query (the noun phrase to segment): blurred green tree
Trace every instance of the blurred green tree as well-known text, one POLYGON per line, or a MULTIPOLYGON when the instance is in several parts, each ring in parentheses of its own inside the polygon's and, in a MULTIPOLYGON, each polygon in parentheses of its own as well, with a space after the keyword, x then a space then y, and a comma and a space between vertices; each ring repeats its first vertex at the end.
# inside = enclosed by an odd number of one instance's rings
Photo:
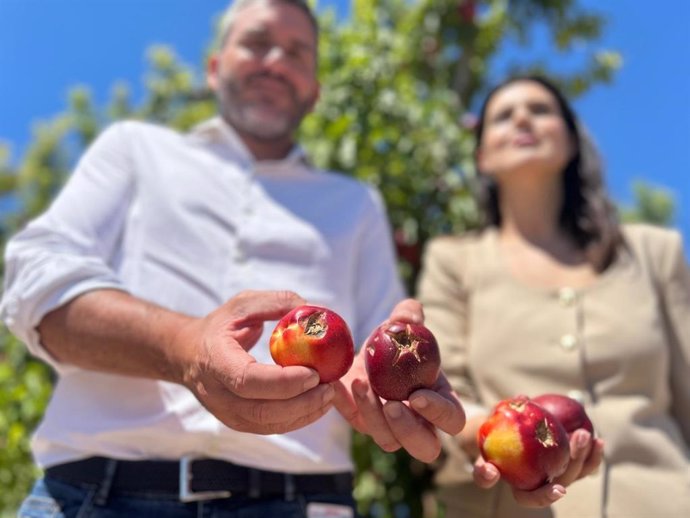
POLYGON ((665 188, 652 185, 642 180, 639 180, 633 183, 634 202, 632 206, 624 206, 620 207, 621 219, 627 222, 645 222, 663 226, 667 226, 673 224, 675 219, 675 200, 672 192, 665 188))
MULTIPOLYGON (((490 73, 509 47, 529 50, 536 29, 546 33, 552 46, 566 55, 585 52, 585 61, 578 70, 556 73, 545 62, 511 59, 503 64, 506 71, 542 71, 550 74, 573 95, 581 94, 594 84, 611 80, 621 61, 617 53, 596 47, 605 21, 573 0, 351 0, 351 17, 338 21, 334 13, 322 12, 321 59, 322 96, 316 111, 305 120, 301 136, 316 165, 349 174, 377 185, 384 195, 395 232, 401 271, 412 293, 421 251, 427 238, 441 232, 462 231, 476 225, 477 211, 471 194, 472 166, 472 107, 494 79, 490 73)), ((0 233, 3 245, 8 235, 43 210, 62 185, 78 157, 105 125, 120 118, 141 118, 184 130, 215 113, 215 101, 202 83, 198 70, 180 62, 170 48, 156 47, 149 50, 150 70, 143 99, 134 103, 126 85, 116 84, 107 107, 95 107, 87 87, 74 88, 65 112, 37 127, 27 152, 14 167, 6 147, 0 147, 0 194, 11 209, 2 214, 0 233)), ((0 332, 0 488, 0 514, 11 515, 37 474, 30 455, 28 436, 38 422, 50 394, 52 379, 49 368, 27 355, 25 349, 3 328, 0 332)), ((429 496, 430 474, 426 467, 403 454, 386 454, 361 435, 355 435, 353 453, 357 468, 356 494, 362 515, 376 517, 414 517, 442 515, 429 496)))

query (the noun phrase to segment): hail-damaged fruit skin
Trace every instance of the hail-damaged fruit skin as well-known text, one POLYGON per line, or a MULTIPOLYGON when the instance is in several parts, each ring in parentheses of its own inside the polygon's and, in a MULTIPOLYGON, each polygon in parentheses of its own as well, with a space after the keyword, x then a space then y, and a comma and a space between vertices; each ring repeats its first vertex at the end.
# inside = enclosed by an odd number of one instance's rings
POLYGON ((419 389, 432 387, 437 380, 440 370, 440 354, 437 342, 430 330, 422 325, 400 322, 392 322, 380 326, 370 335, 365 344, 365 364, 370 385, 375 393, 383 399, 402 401, 408 399, 411 393, 419 389))
POLYGON ((526 490, 534 490, 562 474, 566 469, 570 460, 570 452, 568 436, 562 424, 548 411, 525 396, 521 395, 500 401, 494 408, 492 413, 479 429, 477 439, 480 451, 485 460, 495 465, 501 474, 501 478, 517 489, 526 490))
POLYGON ((593 425, 582 404, 576 400, 565 395, 553 393, 548 393, 532 398, 532 400, 547 410, 559 420, 570 436, 575 430, 582 428, 594 435, 594 430, 593 425))
POLYGON ((308 305, 302 305, 287 313, 277 324, 269 340, 271 356, 276 363, 282 366, 306 366, 314 369, 318 372, 321 383, 329 383, 340 379, 351 368, 354 358, 354 344, 351 332, 343 318, 333 311, 323 307, 308 305))

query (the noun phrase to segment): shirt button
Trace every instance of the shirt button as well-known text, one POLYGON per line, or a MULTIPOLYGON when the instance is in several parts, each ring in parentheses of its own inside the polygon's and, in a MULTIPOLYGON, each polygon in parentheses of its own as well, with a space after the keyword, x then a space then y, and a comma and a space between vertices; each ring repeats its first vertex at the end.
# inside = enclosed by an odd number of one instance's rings
POLYGON ((564 350, 569 351, 573 350, 577 345, 577 339, 574 335, 570 334, 566 334, 561 337, 559 341, 560 345, 564 350))
POLYGON ((573 305, 577 298, 577 292, 572 288, 568 287, 564 287, 558 291, 558 295, 559 301, 563 306, 568 307, 573 305))

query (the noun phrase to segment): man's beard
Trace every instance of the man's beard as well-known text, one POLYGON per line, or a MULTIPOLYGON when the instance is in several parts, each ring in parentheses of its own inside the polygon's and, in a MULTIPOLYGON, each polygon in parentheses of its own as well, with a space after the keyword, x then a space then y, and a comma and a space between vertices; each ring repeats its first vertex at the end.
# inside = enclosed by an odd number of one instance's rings
POLYGON ((281 81, 288 93, 292 107, 287 109, 281 109, 271 105, 268 99, 244 99, 243 94, 252 88, 252 80, 269 74, 259 73, 246 78, 243 85, 233 78, 225 78, 221 80, 221 87, 217 93, 221 113, 226 122, 238 131, 258 140, 267 141, 290 139, 304 117, 310 110, 312 105, 310 101, 300 100, 291 84, 279 78, 274 80, 281 81), (272 112, 266 115, 267 110, 272 112))

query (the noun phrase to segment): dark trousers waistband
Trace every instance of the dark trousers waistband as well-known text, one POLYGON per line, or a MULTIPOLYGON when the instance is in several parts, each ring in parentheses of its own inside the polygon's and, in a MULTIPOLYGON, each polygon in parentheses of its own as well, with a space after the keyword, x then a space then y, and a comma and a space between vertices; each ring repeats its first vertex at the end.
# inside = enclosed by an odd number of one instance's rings
POLYGON ((181 461, 151 460, 140 461, 118 460, 101 457, 93 457, 82 460, 58 465, 46 468, 45 477, 77 485, 89 485, 98 486, 108 494, 117 494, 159 496, 163 499, 173 498, 184 501, 205 500, 242 495, 252 497, 283 497, 290 500, 297 494, 352 494, 353 478, 350 472, 315 474, 291 474, 255 469, 215 459, 185 459, 181 461))

